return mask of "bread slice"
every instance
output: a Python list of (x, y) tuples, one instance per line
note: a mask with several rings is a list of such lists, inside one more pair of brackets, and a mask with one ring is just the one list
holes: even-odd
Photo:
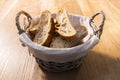
[(67, 12), (64, 8), (63, 10), (59, 10), (59, 11), (56, 18), (57, 22), (57, 24), (55, 26), (56, 30), (57, 28), (56, 32), (60, 35), (66, 38), (66, 37), (69, 38), (67, 37), (72, 37), (76, 35), (76, 31), (72, 25), (69, 19), (69, 17)]
[(60, 36), (54, 37), (51, 44), (50, 45), (51, 48), (68, 48), (81, 44), (83, 38), (87, 35), (88, 31), (87, 30), (84, 26), (80, 26), (79, 28), (79, 26), (75, 29), (78, 29), (77, 32), (76, 36), (73, 38), (67, 38), (65, 39)]
[(42, 12), (40, 19), (40, 26), (37, 32), (33, 41), (38, 44), (41, 45), (45, 46), (49, 46), (50, 43), (52, 39), (52, 34), (54, 31), (54, 26), (53, 19), (51, 14), (48, 10), (44, 10), (46, 11)]
[(40, 23), (40, 17), (38, 16), (34, 18), (32, 18), (30, 28), (29, 26), (28, 30), (31, 34), (35, 35), (38, 30), (40, 26), (39, 27)]

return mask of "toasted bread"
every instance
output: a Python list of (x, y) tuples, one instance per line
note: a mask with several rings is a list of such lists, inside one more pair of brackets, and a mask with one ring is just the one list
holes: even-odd
[(77, 32), (76, 31), (72, 25), (69, 19), (69, 17), (67, 12), (64, 8), (63, 10), (59, 10), (59, 11), (56, 18), (57, 22), (56, 26), (55, 24), (56, 31), (59, 35), (66, 38), (75, 36)]
[(39, 27), (40, 23), (40, 17), (38, 16), (34, 18), (32, 18), (30, 28), (29, 26), (28, 30), (31, 34), (35, 35), (38, 30), (40, 26)]
[(47, 10), (43, 12), (42, 13), (40, 19), (40, 26), (37, 32), (33, 41), (38, 44), (41, 45), (45, 46), (49, 46), (50, 43), (52, 39), (52, 34), (54, 31), (54, 25), (51, 13)]
[[(52, 43), (50, 45), (51, 48), (70, 48), (70, 47), (74, 47), (75, 46), (81, 44), (82, 40), (87, 35), (88, 32), (87, 32), (87, 29), (84, 26), (81, 26), (80, 27), (78, 26), (78, 28), (77, 28), (78, 30), (77, 30), (77, 35), (74, 38), (66, 38), (65, 40), (64, 38), (61, 37), (61, 36), (58, 36), (53, 38)], [(79, 29), (78, 29), (79, 28)]]

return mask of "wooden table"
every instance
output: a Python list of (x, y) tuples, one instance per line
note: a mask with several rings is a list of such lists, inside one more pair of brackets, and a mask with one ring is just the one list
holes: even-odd
[[(120, 0), (0, 0), (0, 80), (120, 80)], [(78, 69), (65, 72), (61, 73), (53, 73), (47, 72), (41, 69), (36, 62), (33, 56), (30, 56), (26, 47), (22, 47), (20, 42), (19, 39), (18, 31), (15, 24), (15, 17), (17, 12), (21, 10), (23, 10), (31, 14), (33, 17), (40, 14), (43, 10), (47, 9), (51, 11), (52, 12), (57, 12), (58, 8), (59, 10), (61, 8), (65, 8), (68, 12), (86, 16), (90, 17), (95, 13), (100, 10), (104, 11), (106, 15), (106, 22), (104, 26), (104, 30), (101, 38), (99, 44), (94, 47), (89, 53), (87, 57), (84, 60), (82, 64)], [(95, 20), (99, 20), (95, 23), (99, 25), (100, 20), (98, 18)]]

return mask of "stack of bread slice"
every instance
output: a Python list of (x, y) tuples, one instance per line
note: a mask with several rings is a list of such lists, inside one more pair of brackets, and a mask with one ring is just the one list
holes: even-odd
[(47, 10), (46, 10), (42, 12), (40, 17), (38, 21), (37, 19), (37, 25), (33, 25), (35, 24), (35, 21), (32, 21), (31, 23), (31, 27), (29, 28), (29, 32), (34, 35), (33, 42), (34, 42), (40, 45), (45, 46), (52, 48), (68, 48), (73, 47), (82, 43), (83, 38), (87, 35), (88, 32), (86, 28), (85, 27), (80, 25), (76, 27), (72, 25), (72, 24), (69, 17), (68, 12), (64, 9), (60, 10), (59, 10), (56, 16), (56, 22), (54, 22), (54, 18), (53, 18), (51, 13)]

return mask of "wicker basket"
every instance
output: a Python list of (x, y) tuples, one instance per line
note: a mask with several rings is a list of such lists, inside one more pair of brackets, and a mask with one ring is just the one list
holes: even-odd
[[(86, 26), (86, 27), (88, 30), (88, 35), (83, 39), (84, 43), (80, 45), (70, 48), (59, 48), (61, 49), (55, 48), (50, 48), (43, 46), (41, 46), (33, 42), (32, 41), (28, 36), (26, 33), (25, 29), (28, 28), (31, 22), (30, 22), (32, 18), (29, 14), (23, 11), (22, 11), (18, 13), (16, 17), (16, 24), (19, 32), (20, 42), (21, 40), (23, 44), (27, 46), (31, 54), (33, 54), (33, 55), (36, 59), (36, 60), (41, 67), (48, 71), (55, 72), (60, 72), (65, 71), (76, 68), (80, 65), (82, 61), (87, 54), (87, 52), (91, 49), (98, 43), (103, 30), (103, 26), (105, 21), (105, 16), (103, 12), (101, 11), (95, 14), (90, 18), (86, 17), (87, 16), (82, 16), (74, 14), (69, 14), (70, 18), (71, 21), (74, 26), (78, 25), (82, 25)], [(26, 28), (23, 29), (20, 25), (19, 22), (19, 16), (22, 14), (26, 15), (28, 20), (29, 24)], [(102, 21), (100, 26), (97, 27), (94, 23), (93, 21), (96, 16), (99, 15), (100, 13), (103, 17)], [(55, 15), (54, 13), (53, 15)]]

